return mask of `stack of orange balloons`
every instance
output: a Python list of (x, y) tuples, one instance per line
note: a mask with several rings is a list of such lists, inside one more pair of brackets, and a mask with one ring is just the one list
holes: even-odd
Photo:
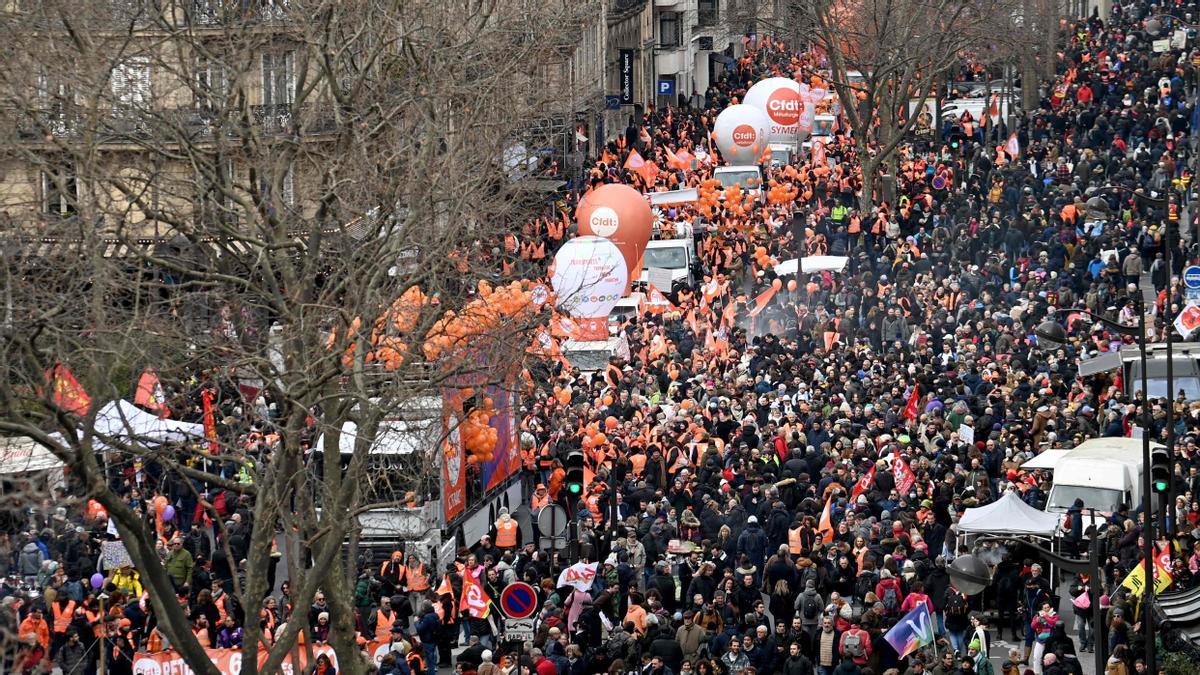
[(762, 246), (757, 246), (754, 253), (755, 262), (759, 268), (764, 270), (775, 265), (776, 261), (769, 255), (766, 248)]
[(467, 461), (469, 465), (492, 460), (494, 456), (494, 451), (498, 443), (498, 430), (489, 425), (491, 418), (495, 416), (496, 412), (493, 406), (494, 402), (492, 398), (485, 398), (481, 406), (474, 408), (461, 423), (459, 429), (463, 447), (467, 454)]
[(768, 202), (775, 205), (790, 203), (795, 200), (798, 195), (798, 189), (790, 183), (780, 183), (773, 179), (768, 182), (767, 197)]
[(711, 217), (714, 209), (718, 207), (719, 201), (720, 181), (716, 179), (706, 179), (701, 181), (698, 190), (698, 210), (706, 217)]

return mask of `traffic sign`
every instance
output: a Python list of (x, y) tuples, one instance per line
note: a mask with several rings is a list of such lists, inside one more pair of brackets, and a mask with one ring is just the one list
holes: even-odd
[(500, 608), (506, 616), (512, 619), (522, 619), (530, 616), (536, 612), (538, 603), (538, 598), (534, 587), (524, 582), (515, 582), (505, 587), (500, 596)]
[(505, 621), (504, 632), (506, 639), (512, 641), (525, 641), (532, 640), (534, 636), (534, 620), (529, 617), (524, 619), (511, 619)]
[(1193, 289), (1200, 289), (1200, 266), (1193, 265), (1185, 268), (1183, 272), (1183, 280), (1186, 287)]
[(657, 81), (659, 95), (674, 95), (675, 81), (672, 79), (661, 79)]
[(567, 527), (569, 520), (566, 510), (561, 505), (555, 504), (550, 504), (540, 509), (537, 515), (537, 525), (542, 536), (553, 537), (558, 537)]

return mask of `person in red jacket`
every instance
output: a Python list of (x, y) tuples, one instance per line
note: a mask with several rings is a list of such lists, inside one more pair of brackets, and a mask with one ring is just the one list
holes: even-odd
[(530, 655), (534, 663), (535, 671), (537, 675), (557, 675), (557, 670), (553, 663), (549, 659), (545, 657), (543, 653), (540, 649), (535, 648), (530, 651)]
[(858, 621), (854, 621), (849, 629), (842, 634), (839, 643), (839, 651), (843, 658), (850, 658), (857, 666), (862, 667), (866, 665), (872, 654), (871, 636), (868, 632), (862, 629)]

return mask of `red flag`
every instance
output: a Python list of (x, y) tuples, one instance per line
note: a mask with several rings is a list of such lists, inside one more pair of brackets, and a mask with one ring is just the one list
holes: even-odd
[(217, 434), (215, 425), (214, 400), (214, 393), (211, 389), (205, 388), (202, 392), (203, 414), (203, 423), (207, 449), (210, 454), (217, 454), (219, 451)]
[(903, 458), (897, 456), (894, 461), (892, 467), (895, 484), (898, 491), (902, 495), (908, 492), (913, 486), (917, 479), (916, 475)]
[(755, 305), (750, 311), (750, 316), (755, 317), (764, 310), (766, 306), (777, 292), (775, 286), (769, 287), (755, 298)]
[(158, 414), (160, 418), (164, 418), (171, 414), (166, 404), (166, 397), (160, 380), (153, 369), (147, 368), (140, 377), (138, 382), (134, 400), (134, 403)]
[(852, 490), (851, 497), (851, 502), (856, 501), (859, 496), (869, 489), (873, 484), (876, 468), (873, 464), (868, 472), (863, 475), (855, 484)]
[(462, 595), (459, 606), (459, 611), (467, 611), (471, 617), (483, 619), (487, 617), (490, 612), (491, 599), (475, 577), (468, 573), (463, 575)]
[(918, 409), (920, 400), (919, 387), (914, 385), (904, 410), (904, 418), (907, 420), (915, 421), (919, 418), (919, 413)]
[(59, 363), (46, 371), (44, 376), (51, 389), (51, 400), (55, 406), (79, 416), (86, 415), (91, 403), (90, 397), (67, 366)]
[(818, 529), (822, 534), (822, 542), (829, 543), (834, 540), (835, 531), (831, 523), (831, 504), (832, 494), (826, 501), (818, 525)]

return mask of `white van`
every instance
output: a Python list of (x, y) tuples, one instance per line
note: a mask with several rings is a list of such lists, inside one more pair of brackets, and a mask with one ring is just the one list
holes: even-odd
[[(1144, 469), (1141, 438), (1107, 437), (1087, 440), (1072, 450), (1049, 450), (1022, 465), (1022, 469), (1044, 469), (1054, 471), (1053, 485), (1047, 499), (1046, 511), (1059, 514), (1061, 524), (1065, 523), (1067, 512), (1077, 498), (1083, 500), (1085, 515), (1083, 527), (1085, 531), (1092, 521), (1087, 515), (1089, 508), (1096, 512), (1096, 521), (1102, 522), (1123, 504), (1135, 511), (1142, 502)], [(1151, 448), (1163, 448), (1161, 444), (1153, 443)]]
[(674, 293), (684, 286), (694, 287), (696, 280), (693, 273), (693, 268), (696, 256), (694, 239), (690, 237), (685, 238), (654, 240), (648, 242), (643, 257), (643, 267), (638, 281), (643, 284), (648, 284), (649, 278), (648, 269), (665, 269), (671, 273), (671, 287), (658, 289), (663, 293), (669, 295)]

